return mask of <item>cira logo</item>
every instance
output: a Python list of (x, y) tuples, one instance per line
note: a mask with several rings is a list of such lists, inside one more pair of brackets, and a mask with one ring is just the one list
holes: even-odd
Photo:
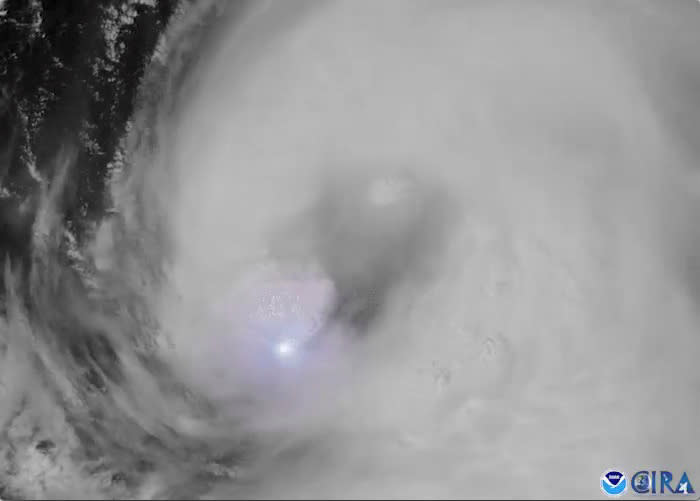
[(677, 482), (673, 482), (673, 475), (670, 471), (642, 470), (635, 473), (631, 479), (632, 487), (635, 493), (644, 495), (649, 494), (694, 494), (695, 492), (686, 472), (682, 473)]
[(623, 494), (627, 487), (627, 481), (623, 472), (614, 469), (606, 470), (601, 477), (600, 482), (602, 491), (609, 496), (619, 496)]

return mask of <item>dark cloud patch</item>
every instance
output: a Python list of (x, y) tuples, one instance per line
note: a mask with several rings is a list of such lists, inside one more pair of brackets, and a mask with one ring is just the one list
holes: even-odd
[(413, 281), (418, 288), (421, 282), (428, 279), (447, 236), (454, 213), (450, 211), (450, 200), (444, 187), (409, 168), (382, 168), (370, 170), (358, 168), (345, 170), (331, 169), (332, 174), (323, 179), (318, 199), (306, 218), (310, 225), (311, 249), (327, 275), (333, 282), (339, 295), (333, 318), (349, 324), (359, 332), (365, 332), (382, 312), (391, 291), (400, 284)]

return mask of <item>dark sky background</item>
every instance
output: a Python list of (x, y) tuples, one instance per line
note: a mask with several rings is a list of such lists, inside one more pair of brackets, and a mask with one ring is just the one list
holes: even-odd
[(118, 0), (105, 1), (83, 0), (10, 0), (4, 3), (0, 26), (0, 87), (2, 94), (0, 105), (0, 186), (6, 191), (0, 199), (0, 254), (27, 262), (31, 240), (31, 227), (37, 208), (39, 185), (27, 165), (31, 163), (41, 178), (50, 180), (64, 160), (70, 165), (70, 180), (62, 196), (62, 209), (68, 225), (79, 239), (95, 220), (103, 214), (107, 200), (104, 193), (106, 174), (133, 110), (139, 84), (160, 36), (175, 10), (176, 0), (160, 0), (150, 5)]

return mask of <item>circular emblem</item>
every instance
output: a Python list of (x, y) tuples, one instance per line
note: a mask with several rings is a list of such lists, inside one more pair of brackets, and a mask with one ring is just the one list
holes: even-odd
[(604, 472), (600, 479), (601, 490), (607, 495), (616, 497), (621, 495), (627, 490), (627, 480), (623, 472), (613, 469), (609, 469)]
[(645, 471), (636, 473), (632, 479), (634, 484), (633, 489), (638, 493), (647, 493), (650, 488), (650, 481), (649, 474)]

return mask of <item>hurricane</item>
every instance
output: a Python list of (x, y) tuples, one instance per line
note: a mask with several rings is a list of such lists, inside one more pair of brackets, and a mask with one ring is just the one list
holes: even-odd
[(604, 471), (672, 470), (689, 482), (699, 477), (700, 240), (700, 145), (700, 5), (696, 2), (393, 1), (5, 0), (0, 5), (0, 144), (0, 499), (181, 499), (590, 498), (599, 495)]

